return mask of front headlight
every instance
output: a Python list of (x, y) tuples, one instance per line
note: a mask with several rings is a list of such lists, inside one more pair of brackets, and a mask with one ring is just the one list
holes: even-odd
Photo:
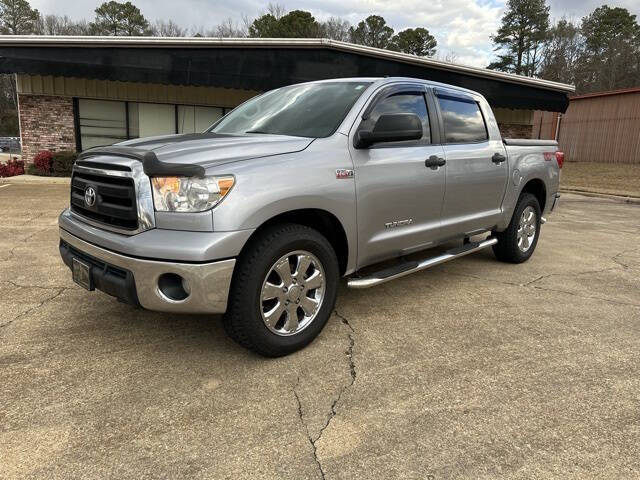
[(212, 208), (225, 197), (234, 185), (235, 181), (234, 176), (214, 176), (202, 178), (192, 177), (153, 177), (151, 181), (153, 190), (153, 198), (156, 211), (175, 212), (201, 212)]

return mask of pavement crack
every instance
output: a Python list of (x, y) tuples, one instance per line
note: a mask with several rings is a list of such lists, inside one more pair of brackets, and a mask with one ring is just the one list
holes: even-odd
[(338, 394), (332, 403), (325, 422), (314, 439), (304, 419), (302, 404), (297, 391), (300, 381), (299, 375), (293, 388), (293, 393), (297, 403), (297, 410), (300, 421), (304, 428), (309, 442), (312, 447), (314, 459), (318, 467), (322, 480), (326, 478), (324, 470), (317, 451), (317, 445), (321, 438), (324, 432), (330, 425), (333, 419), (337, 414), (337, 406), (346, 390), (353, 386), (357, 377), (357, 372), (355, 363), (353, 357), (353, 353), (355, 345), (355, 331), (346, 317), (334, 310), (335, 314), (350, 331), (347, 336), (349, 343), (345, 355), (347, 356), (350, 375), (350, 380), (347, 384), (343, 385)]
[(337, 414), (336, 408), (342, 397), (342, 396), (347, 389), (354, 385), (357, 375), (356, 367), (353, 358), (353, 352), (355, 344), (354, 333), (355, 333), (352, 327), (346, 318), (335, 312), (338, 317), (342, 319), (343, 323), (349, 327), (352, 332), (348, 334), (349, 345), (347, 350), (345, 353), (348, 359), (350, 374), (350, 381), (342, 387), (340, 391), (332, 403), (330, 410), (324, 425), (320, 430), (317, 436), (313, 442), (314, 444), (320, 440), (324, 432), (329, 426), (332, 420)]
[[(483, 281), (496, 283), (518, 287), (530, 287), (537, 288), (534, 284), (544, 279), (556, 276), (567, 276), (571, 277), (584, 275), (601, 273), (606, 271), (617, 270), (617, 267), (610, 267), (596, 270), (590, 270), (568, 274), (569, 273), (552, 273), (541, 275), (530, 281), (524, 283), (508, 282), (510, 281), (491, 279), (483, 278), (479, 276), (466, 273), (458, 273), (449, 271), (442, 268), (441, 272), (449, 275), (465, 277)], [(620, 255), (626, 252), (622, 252)]]
[(68, 290), (68, 287), (61, 287), (57, 288), (57, 292), (40, 302), (36, 305), (22, 312), (15, 317), (11, 320), (2, 324), (0, 324), (0, 328), (3, 328), (15, 322), (21, 318), (42, 307), (49, 302), (53, 300), (62, 294), (66, 290)]
[(335, 309), (334, 312), (337, 317), (341, 319), (342, 323), (348, 327), (351, 331), (351, 332), (355, 333), (354, 329), (353, 328), (350, 324), (347, 318), (342, 315)]
[(312, 448), (314, 460), (318, 468), (320, 475), (323, 480), (326, 478), (322, 465), (318, 457), (317, 452), (316, 440), (313, 439), (309, 432), (308, 427), (304, 419), (301, 401), (297, 392), (297, 388), (300, 382), (300, 378), (298, 375), (295, 385), (293, 389), (293, 393), (297, 403), (297, 410), (300, 421), (304, 428), (306, 433), (307, 438)]
[(35, 215), (36, 216), (31, 217), (23, 223), (19, 225), (21, 226), (25, 226), (37, 219), (41, 218), (44, 214), (44, 212), (40, 212)]
[(630, 249), (626, 249), (618, 253), (612, 257), (611, 256), (611, 261), (612, 261), (618, 265), (622, 266), (625, 270), (631, 267), (627, 264), (618, 258), (628, 253), (636, 252), (637, 250), (636, 248), (632, 248)]
[[(1, 260), (0, 262), (9, 262), (14, 255), (15, 250), (19, 248), (24, 246), (25, 243), (38, 234), (44, 232), (50, 228), (49, 226), (42, 229), (39, 229), (28, 235), (25, 238), (21, 239), (19, 243), (8, 250), (7, 257)], [(32, 220), (28, 220), (25, 224), (19, 225), (22, 226), (27, 224)], [(38, 218), (40, 217), (35, 217)]]
[(520, 285), (525, 287), (530, 286), (535, 283), (539, 281), (554, 275), (555, 274), (544, 274), (546, 275), (541, 275), (534, 279), (526, 283), (522, 284)]
[(502, 280), (490, 279), (482, 278), (482, 277), (470, 274), (462, 273), (451, 272), (451, 271), (444, 269), (439, 270), (445, 274), (449, 275), (456, 276), (471, 278), (478, 280), (506, 285), (520, 287), (525, 286), (520, 283), (510, 282)]
[(557, 288), (549, 288), (533, 285), (530, 287), (540, 290), (566, 294), (575, 296), (581, 298), (606, 302), (613, 304), (619, 305), (630, 306), (640, 308), (640, 304), (609, 299), (596, 296), (586, 295), (579, 294), (575, 292), (565, 290), (561, 290)]
[(5, 283), (10, 285), (16, 288), (33, 288), (37, 289), (50, 290), (68, 289), (71, 287), (55, 286), (45, 286), (39, 285), (23, 284), (10, 280), (2, 280), (0, 283)]
[(561, 277), (572, 277), (600, 273), (612, 270), (618, 270), (618, 267), (610, 267), (594, 270), (589, 270), (581, 272), (571, 273), (553, 273), (542, 275), (533, 280), (520, 285), (526, 287), (531, 286), (537, 288), (534, 284), (541, 280), (552, 277), (556, 276)]

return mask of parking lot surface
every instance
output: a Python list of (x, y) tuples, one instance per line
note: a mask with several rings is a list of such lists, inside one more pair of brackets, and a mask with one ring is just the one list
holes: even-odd
[(68, 185), (11, 185), (0, 189), (0, 478), (289, 478), (293, 479), (338, 478), (632, 478), (640, 472), (640, 206), (564, 194), (557, 212), (550, 216), (533, 259), (522, 265), (501, 264), (487, 251), (368, 290), (341, 289), (335, 313), (317, 340), (301, 352), (278, 359), (263, 359), (235, 345), (224, 335), (219, 316), (177, 316), (134, 309), (98, 292), (90, 293), (76, 287), (58, 256), (57, 214), (68, 204)]

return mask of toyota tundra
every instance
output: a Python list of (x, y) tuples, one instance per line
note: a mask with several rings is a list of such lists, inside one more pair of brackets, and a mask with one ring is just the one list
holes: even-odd
[(88, 290), (97, 289), (130, 304), (152, 310), (178, 313), (221, 314), (226, 331), (236, 342), (265, 356), (281, 356), (297, 350), (314, 340), (331, 316), (341, 276), (351, 288), (368, 288), (492, 246), (498, 261), (522, 263), (533, 255), (545, 217), (556, 207), (563, 156), (555, 141), (503, 139), (489, 104), (482, 95), (462, 88), (411, 78), (355, 78), (313, 82), (283, 87), (252, 98), (220, 119), (204, 133), (155, 137), (126, 141), (112, 146), (92, 148), (81, 153), (73, 169), (69, 207), (59, 216), (60, 252), (75, 281)]

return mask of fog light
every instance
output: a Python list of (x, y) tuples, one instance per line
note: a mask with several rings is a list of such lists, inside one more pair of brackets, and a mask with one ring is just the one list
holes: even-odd
[(158, 289), (167, 299), (174, 301), (183, 301), (190, 295), (190, 289), (188, 283), (184, 278), (179, 275), (172, 273), (164, 273), (158, 279)]

